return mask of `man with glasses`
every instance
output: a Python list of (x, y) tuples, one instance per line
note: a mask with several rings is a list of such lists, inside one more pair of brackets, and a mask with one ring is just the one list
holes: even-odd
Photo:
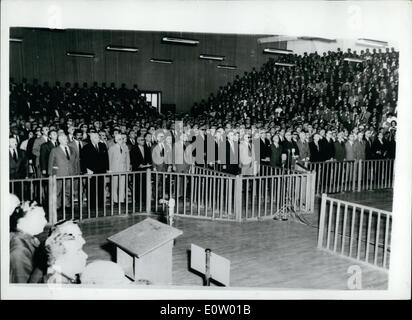
[(130, 153), (130, 158), (133, 172), (134, 171), (138, 171), (142, 170), (146, 168), (151, 165), (150, 158), (150, 151), (149, 149), (145, 147), (145, 139), (142, 135), (137, 138), (137, 142), (136, 147), (131, 150)]

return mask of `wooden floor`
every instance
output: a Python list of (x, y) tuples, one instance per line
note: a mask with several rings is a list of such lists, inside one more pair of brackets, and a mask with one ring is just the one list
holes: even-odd
[[(354, 262), (316, 249), (317, 233), (317, 223), (318, 209), (316, 213), (307, 218), (312, 222), (308, 225), (290, 221), (282, 222), (273, 220), (242, 223), (204, 220), (178, 217), (174, 225), (183, 231), (183, 235), (177, 238), (173, 252), (173, 284), (179, 286), (187, 285), (201, 286), (203, 282), (201, 277), (196, 273), (190, 270), (190, 248), (191, 242), (205, 248), (211, 248), (214, 252), (231, 260), (231, 287), (299, 288), (310, 289), (346, 289), (349, 276), (348, 269)], [(85, 250), (89, 256), (89, 262), (98, 259), (110, 260), (114, 258), (114, 251), (112, 246), (105, 240), (110, 236), (146, 218), (143, 214), (93, 219), (82, 222), (81, 226), (86, 240)], [(378, 204), (370, 198), (385, 199), (380, 201), (381, 208), (386, 210), (392, 206), (392, 196), (390, 191), (385, 191), (385, 196), (379, 192), (373, 191), (353, 194), (334, 195), (349, 201)], [(387, 273), (361, 265), (362, 271), (362, 289), (386, 289), (388, 280)]]

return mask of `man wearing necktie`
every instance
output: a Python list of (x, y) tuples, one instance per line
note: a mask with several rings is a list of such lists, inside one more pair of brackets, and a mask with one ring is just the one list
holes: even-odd
[[(100, 142), (100, 136), (94, 132), (90, 134), (90, 143), (86, 144), (82, 150), (82, 159), (84, 163), (84, 168), (86, 173), (90, 175), (104, 173), (106, 173), (109, 168), (109, 163), (108, 152), (105, 144)], [(96, 177), (92, 176), (90, 180), (90, 199), (89, 199), (91, 208), (95, 208), (101, 206), (103, 206), (104, 194), (105, 177), (103, 176)], [(96, 183), (97, 185), (97, 195), (96, 192)]]
[[(112, 195), (114, 203), (121, 203), (125, 201), (125, 189), (126, 175), (121, 173), (130, 171), (130, 158), (127, 145), (122, 137), (123, 136), (119, 134), (114, 137), (115, 143), (110, 147), (108, 151), (109, 159), (109, 168), (110, 172), (114, 174), (112, 182)], [(120, 175), (116, 175), (117, 172)]]
[(363, 133), (362, 131), (357, 134), (357, 141), (356, 139), (353, 146), (354, 150), (354, 156), (355, 160), (365, 160), (365, 143), (363, 137)]
[[(57, 177), (60, 177), (76, 175), (79, 169), (78, 166), (78, 155), (72, 147), (68, 146), (68, 137), (64, 134), (60, 134), (58, 137), (59, 146), (53, 148), (50, 153), (49, 157), (48, 166), (48, 174), (53, 174), (53, 169)], [(72, 179), (61, 179), (57, 178), (57, 208), (58, 210), (64, 207), (71, 207), (72, 197)], [(65, 189), (64, 200), (62, 195), (63, 187), (63, 180), (65, 185)], [(73, 187), (74, 190), (74, 184)]]
[(226, 151), (226, 164), (223, 168), (229, 173), (235, 175), (239, 174), (239, 149), (238, 142), (234, 142), (234, 132), (230, 130), (227, 134)]
[(148, 156), (147, 161), (150, 163), (148, 164), (152, 164), (152, 136), (150, 133), (146, 133), (144, 136), (145, 143), (144, 144), (145, 151)]
[(153, 167), (155, 171), (164, 172), (166, 171), (167, 167), (165, 163), (165, 154), (164, 139), (164, 135), (163, 131), (159, 131), (157, 135), (157, 144), (153, 145), (152, 146), (152, 153), (151, 151), (153, 163)]
[(49, 176), (48, 167), (48, 163), (50, 154), (52, 149), (58, 146), (57, 139), (57, 134), (56, 130), (50, 130), (48, 133), (48, 138), (49, 138), (47, 142), (42, 144), (40, 148), (40, 165), (42, 176), (43, 177), (47, 177)]
[(256, 159), (257, 161), (255, 151), (250, 140), (250, 138), (249, 134), (245, 133), (243, 136), (241, 143), (239, 145), (239, 159), (241, 167), (241, 174), (244, 175), (254, 175), (255, 173)]
[(24, 153), (22, 150), (18, 150), (17, 147), (17, 142), (15, 138), (11, 136), (9, 139), (9, 178), (12, 179), (23, 179), (26, 177), (27, 173), (27, 166)]
[(78, 172), (75, 174), (79, 175), (83, 173), (84, 173), (84, 165), (82, 162), (82, 152), (83, 146), (82, 135), (82, 131), (77, 129), (74, 133), (72, 141), (68, 143), (68, 147), (69, 145), (78, 155), (78, 159), (79, 163), (77, 164)]

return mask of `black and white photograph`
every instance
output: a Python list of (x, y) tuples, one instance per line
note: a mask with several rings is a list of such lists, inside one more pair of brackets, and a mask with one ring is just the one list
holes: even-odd
[[(105, 1), (6, 1), (1, 2), (1, 299), (7, 299), (278, 299), (410, 299), (412, 168), (411, 142), (412, 100), (411, 94), (412, 8), (410, 1)], [(168, 305), (159, 313), (173, 315), (177, 311)], [(230, 310), (241, 314), (248, 310)]]

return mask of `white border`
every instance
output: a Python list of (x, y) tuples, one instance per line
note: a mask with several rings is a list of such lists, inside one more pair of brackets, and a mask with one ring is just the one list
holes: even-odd
[[(412, 120), (410, 111), (412, 104), (411, 58), (412, 20), (411, 1), (380, 1), (376, 2), (350, 1), (328, 2), (318, 1), (239, 1), (107, 1), (103, 0), (77, 1), (38, 1), (6, 0), (1, 2), (1, 149), (1, 223), (1, 294), (3, 299), (172, 299), (397, 299), (410, 299), (411, 229), (411, 195), (412, 167), (411, 154)], [(398, 113), (398, 143), (395, 173), (396, 177), (394, 199), (391, 265), (389, 275), (389, 289), (385, 291), (282, 290), (231, 288), (223, 289), (183, 287), (158, 289), (148, 288), (141, 290), (60, 288), (16, 286), (8, 285), (8, 193), (7, 145), (8, 130), (9, 30), (9, 26), (134, 30), (225, 33), (281, 34), (291, 36), (313, 36), (344, 39), (369, 38), (393, 42), (400, 52), (400, 79)]]

